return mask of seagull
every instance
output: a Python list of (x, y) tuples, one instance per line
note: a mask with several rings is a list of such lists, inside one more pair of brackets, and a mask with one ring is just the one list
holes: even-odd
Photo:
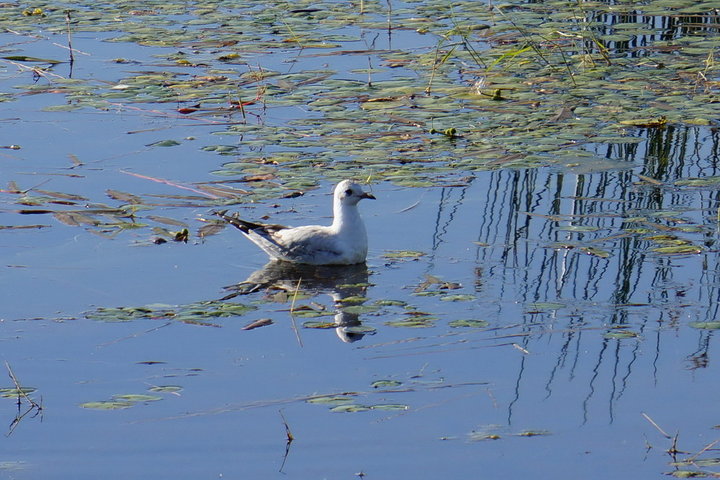
[(365, 191), (357, 184), (349, 180), (343, 180), (334, 188), (333, 203), (333, 223), (329, 226), (312, 225), (295, 227), (248, 222), (239, 218), (237, 214), (226, 216), (226, 211), (214, 212), (219, 216), (238, 229), (250, 240), (268, 254), (271, 260), (310, 265), (351, 265), (365, 263), (368, 247), (366, 230), (357, 206), (358, 202), (363, 199), (376, 199), (373, 195)]

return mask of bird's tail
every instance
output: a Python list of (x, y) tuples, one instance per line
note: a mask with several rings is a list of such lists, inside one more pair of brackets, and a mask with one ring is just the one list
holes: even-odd
[(214, 211), (213, 214), (220, 217), (229, 224), (235, 227), (241, 231), (246, 234), (250, 231), (260, 228), (266, 227), (265, 225), (251, 222), (243, 220), (239, 218), (239, 214), (236, 212), (230, 215), (227, 214), (227, 210), (223, 210), (219, 211)]

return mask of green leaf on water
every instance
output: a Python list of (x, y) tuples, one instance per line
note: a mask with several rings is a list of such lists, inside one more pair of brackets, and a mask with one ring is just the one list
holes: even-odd
[(702, 321), (698, 322), (690, 322), (688, 325), (693, 328), (707, 330), (713, 330), (720, 329), (720, 321)]
[(564, 226), (561, 226), (556, 229), (562, 231), (579, 232), (594, 232), (599, 230), (599, 228), (594, 226), (580, 225), (568, 225)]
[(697, 254), (702, 253), (703, 249), (700, 247), (692, 245), (678, 245), (676, 246), (655, 247), (650, 249), (652, 251), (664, 255), (674, 255)]
[(330, 409), (331, 412), (338, 413), (352, 413), (368, 411), (370, 410), (370, 407), (362, 405), (356, 404), (348, 404), (346, 405), (339, 405)]
[(57, 64), (64, 63), (63, 61), (28, 56), (20, 55), (16, 55), (12, 56), (6, 56), (1, 58), (12, 61), (21, 62), (41, 63), (48, 64), (53, 64), (53, 65)]
[(376, 404), (378, 405), (373, 405), (369, 407), (372, 410), (395, 411), (402, 411), (409, 410), (409, 406), (402, 404)]
[(412, 328), (426, 328), (434, 326), (434, 321), (438, 319), (431, 317), (415, 317), (413, 318), (390, 321), (385, 322), (385, 325), (393, 327)]
[(362, 314), (371, 313), (379, 310), (381, 308), (376, 305), (351, 305), (346, 307), (342, 307), (342, 311), (346, 313), (353, 314)]
[(303, 328), (324, 329), (329, 329), (338, 327), (337, 323), (332, 322), (312, 321), (307, 321), (302, 324)]
[(87, 402), (80, 404), (81, 409), (82, 408), (100, 410), (111, 410), (126, 409), (131, 407), (135, 405), (135, 402), (128, 401), (114, 400), (105, 401)]
[(316, 404), (337, 405), (341, 405), (348, 404), (354, 401), (354, 397), (339, 395), (329, 395), (325, 396), (314, 397), (305, 401), (308, 403)]
[(183, 387), (175, 385), (165, 385), (163, 386), (154, 386), (149, 388), (148, 391), (156, 393), (178, 393), (183, 390)]
[(292, 312), (293, 316), (300, 318), (310, 318), (326, 316), (333, 316), (335, 313), (328, 311), (317, 310), (310, 308), (305, 309), (297, 309)]
[(371, 387), (374, 388), (390, 388), (397, 387), (403, 384), (402, 383), (402, 382), (395, 380), (378, 380), (371, 383)]
[(527, 307), (529, 311), (542, 311), (557, 310), (566, 307), (566, 304), (557, 302), (535, 302), (528, 305)]
[(162, 397), (158, 396), (143, 394), (119, 394), (117, 395), (113, 395), (112, 399), (117, 401), (134, 402), (151, 402), (158, 401), (163, 399)]
[(552, 434), (548, 431), (542, 430), (527, 430), (521, 432), (517, 434), (517, 436), (526, 437), (543, 436), (547, 436)]
[(589, 255), (595, 256), (601, 258), (609, 258), (611, 254), (609, 252), (593, 247), (581, 247), (580, 250), (581, 251)]
[(361, 296), (358, 295), (354, 296), (350, 296), (342, 298), (338, 300), (338, 303), (345, 304), (355, 304), (362, 303), (368, 300), (368, 298), (364, 296)]
[(390, 259), (417, 259), (427, 254), (424, 253), (424, 252), (408, 250), (399, 250), (397, 251), (389, 251), (384, 254), (383, 253), (383, 257)]
[(629, 330), (619, 329), (621, 330), (615, 330), (608, 332), (604, 334), (604, 338), (611, 339), (617, 339), (634, 338), (638, 337), (638, 334)]
[(455, 295), (444, 295), (440, 297), (441, 302), (442, 301), (454, 302), (463, 301), (471, 301), (476, 299), (477, 298), (473, 295), (469, 294), (459, 294)]
[(707, 473), (702, 471), (686, 470), (675, 470), (668, 474), (677, 478), (707, 478)]
[(38, 389), (31, 387), (22, 387), (21, 389), (13, 388), (0, 388), (0, 397), (7, 398), (15, 398), (21, 395), (28, 395), (36, 391)]
[(483, 328), (488, 326), (489, 322), (482, 320), (468, 320), (462, 319), (464, 320), (456, 320), (449, 322), (448, 326), (455, 328)]
[(171, 139), (167, 139), (165, 140), (159, 141), (149, 144), (145, 146), (152, 147), (168, 147), (177, 146), (181, 143)]
[(376, 333), (377, 329), (371, 326), (367, 325), (354, 325), (352, 326), (342, 327), (344, 332), (353, 334), (372, 335)]
[(377, 305), (381, 307), (386, 306), (406, 306), (407, 302), (396, 300), (382, 300), (382, 299), (374, 302), (375, 305)]
[(706, 177), (692, 177), (675, 181), (675, 185), (679, 186), (702, 187), (713, 187), (720, 186), (720, 176), (708, 176)]
[(667, 123), (667, 119), (664, 115), (656, 118), (638, 118), (629, 120), (625, 120), (618, 122), (623, 125), (640, 127), (647, 128), (659, 128), (664, 127)]

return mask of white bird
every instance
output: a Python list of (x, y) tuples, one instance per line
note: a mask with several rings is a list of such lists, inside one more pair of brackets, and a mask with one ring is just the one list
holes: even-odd
[(367, 233), (357, 206), (359, 201), (366, 198), (375, 199), (373, 195), (362, 190), (359, 185), (349, 180), (344, 180), (337, 184), (334, 191), (332, 225), (328, 226), (311, 225), (296, 227), (289, 227), (248, 222), (238, 218), (237, 214), (228, 217), (225, 211), (215, 213), (240, 230), (244, 235), (268, 254), (271, 260), (314, 265), (351, 265), (365, 262), (368, 248)]

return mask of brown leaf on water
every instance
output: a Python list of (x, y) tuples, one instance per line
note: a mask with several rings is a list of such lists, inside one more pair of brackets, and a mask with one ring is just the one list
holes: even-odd
[(628, 126), (632, 126), (644, 128), (662, 128), (666, 126), (667, 122), (667, 118), (664, 116), (660, 116), (656, 118), (640, 118), (628, 120), (624, 120), (619, 122), (620, 124)]
[(242, 178), (241, 181), (244, 182), (249, 182), (264, 181), (271, 180), (276, 178), (276, 175), (272, 173), (265, 173), (267, 174), (262, 174), (248, 175)]
[(461, 284), (454, 282), (445, 281), (435, 276), (429, 274), (425, 274), (425, 279), (419, 286), (415, 288), (414, 293), (421, 293), (427, 290), (430, 286), (434, 285), (438, 285), (438, 289), (443, 290), (451, 290), (463, 288)]
[(236, 198), (240, 196), (249, 194), (248, 190), (239, 189), (227, 186), (220, 187), (216, 186), (204, 185), (197, 185), (197, 189), (204, 192), (219, 198), (228, 198), (232, 199)]
[(7, 188), (6, 193), (19, 194), (25, 193), (23, 191), (19, 189), (15, 181), (9, 181), (8, 184)]
[(75, 154), (68, 154), (68, 156), (71, 161), (73, 165), (73, 168), (78, 167), (83, 165), (83, 164)]
[(79, 223), (74, 219), (73, 215), (68, 213), (62, 212), (56, 212), (53, 214), (56, 219), (62, 223), (71, 226), (79, 226)]
[(654, 185), (663, 185), (663, 182), (654, 178), (643, 175), (638, 174), (637, 176), (643, 181)]
[(50, 197), (66, 200), (83, 201), (89, 201), (86, 197), (80, 195), (70, 194), (59, 192), (37, 189), (33, 189), (33, 191)]
[(17, 210), (17, 213), (25, 215), (36, 214), (51, 214), (55, 212), (51, 210), (41, 209), (20, 209), (22, 210)]
[(298, 191), (291, 191), (293, 192), (286, 193), (281, 196), (281, 198), (290, 199), (299, 197), (304, 195), (304, 192)]
[(526, 155), (520, 154), (509, 154), (487, 163), (489, 164), (487, 165), (493, 166), (497, 166), (505, 164), (524, 157)]
[(143, 204), (142, 199), (138, 196), (129, 193), (121, 192), (116, 190), (108, 189), (105, 193), (110, 197), (121, 202), (132, 204)]
[(187, 227), (186, 223), (181, 221), (166, 217), (159, 216), (153, 215), (148, 215), (147, 218), (156, 222), (172, 226)]
[(552, 122), (558, 122), (566, 120), (573, 117), (575, 108), (574, 106), (567, 106), (567, 105), (560, 108), (550, 120)]
[(51, 226), (49, 225), (36, 224), (34, 225), (22, 225), (10, 226), (0, 225), (0, 230), (10, 230), (31, 229), (35, 229), (48, 228)]
[(442, 283), (440, 279), (432, 275), (426, 274), (425, 279), (419, 286), (415, 288), (414, 292), (419, 293), (425, 291), (430, 285)]
[(227, 223), (219, 221), (215, 222), (208, 223), (202, 227), (198, 231), (198, 236), (202, 238), (215, 234), (221, 231), (225, 228), (226, 224)]
[(242, 330), (250, 330), (261, 327), (273, 324), (273, 321), (269, 318), (263, 318), (252, 322), (242, 327)]
[(82, 224), (97, 226), (101, 222), (87, 215), (79, 213), (73, 212), (54, 212), (53, 215), (60, 222), (70, 226), (78, 226)]

